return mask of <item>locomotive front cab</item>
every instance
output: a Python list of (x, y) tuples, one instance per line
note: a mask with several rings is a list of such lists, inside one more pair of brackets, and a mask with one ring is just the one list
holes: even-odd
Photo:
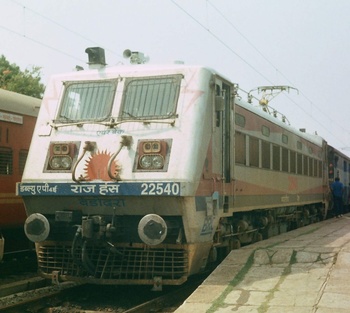
[[(112, 284), (182, 284), (190, 275), (205, 269), (214, 233), (219, 220), (216, 193), (203, 193), (196, 197), (216, 117), (214, 102), (216, 92), (212, 85), (213, 75), (209, 70), (198, 67), (173, 66), (166, 69), (140, 66), (136, 68), (123, 66), (116, 68), (106, 68), (60, 76), (53, 80), (47, 91), (39, 121), (33, 139), (28, 162), (22, 181), (18, 186), (18, 192), (24, 199), (28, 216), (25, 226), (27, 237), (36, 242), (39, 270), (44, 277), (58, 276), (64, 280), (83, 280), (95, 283)], [(213, 212), (213, 206), (217, 215), (211, 216)]]

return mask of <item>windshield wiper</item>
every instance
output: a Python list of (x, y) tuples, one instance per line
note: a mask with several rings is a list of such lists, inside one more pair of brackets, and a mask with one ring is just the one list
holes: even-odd
[(128, 119), (117, 121), (116, 122), (114, 118), (110, 118), (107, 122), (104, 118), (104, 120), (92, 120), (78, 121), (74, 121), (65, 123), (59, 122), (61, 121), (53, 120), (50, 124), (51, 127), (56, 129), (58, 128), (72, 126), (82, 127), (85, 124), (94, 124), (103, 125), (112, 128), (124, 123), (128, 123), (133, 122), (148, 124), (154, 123), (158, 123), (169, 124), (173, 126), (175, 123), (175, 119), (179, 116), (176, 114), (172, 114), (166, 117), (167, 118), (157, 119), (151, 119), (153, 118), (144, 119), (139, 117), (135, 117), (130, 114), (126, 112), (132, 119)]

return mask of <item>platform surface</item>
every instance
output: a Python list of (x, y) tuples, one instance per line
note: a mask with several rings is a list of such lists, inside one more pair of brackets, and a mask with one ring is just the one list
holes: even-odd
[(214, 271), (175, 312), (184, 313), (277, 313), (350, 313), (350, 213), (340, 218), (335, 218), (309, 225), (287, 233), (232, 251), (227, 257)]

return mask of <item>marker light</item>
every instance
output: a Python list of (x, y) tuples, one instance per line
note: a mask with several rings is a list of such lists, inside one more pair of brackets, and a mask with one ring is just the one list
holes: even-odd
[(159, 153), (161, 150), (161, 145), (160, 141), (148, 141), (150, 142), (145, 142), (143, 145), (143, 152), (146, 153)]

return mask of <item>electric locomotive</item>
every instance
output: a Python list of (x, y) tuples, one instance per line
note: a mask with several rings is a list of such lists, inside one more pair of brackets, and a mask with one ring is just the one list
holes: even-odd
[(0, 260), (2, 259), (4, 251), (9, 252), (20, 249), (28, 248), (29, 244), (23, 232), (23, 225), (26, 219), (26, 215), (22, 199), (16, 196), (16, 184), (21, 178), (24, 168), (29, 148), (30, 143), (41, 101), (42, 100), (38, 99), (6, 90), (0, 89)]
[(240, 99), (237, 85), (210, 68), (180, 64), (158, 66), (145, 64), (142, 53), (128, 51), (124, 54), (132, 64), (106, 67), (103, 48), (88, 48), (90, 69), (53, 76), (46, 88), (23, 177), (16, 190), (24, 201), (28, 216), (25, 225), (25, 233), (36, 245), (39, 271), (43, 276), (57, 280), (74, 280), (100, 284), (147, 284), (156, 286), (182, 284), (191, 275), (198, 273), (234, 248), (319, 219), (324, 213), (327, 178), (323, 175), (326, 158), (325, 148), (327, 144), (321, 137), (300, 132), (262, 109)]

